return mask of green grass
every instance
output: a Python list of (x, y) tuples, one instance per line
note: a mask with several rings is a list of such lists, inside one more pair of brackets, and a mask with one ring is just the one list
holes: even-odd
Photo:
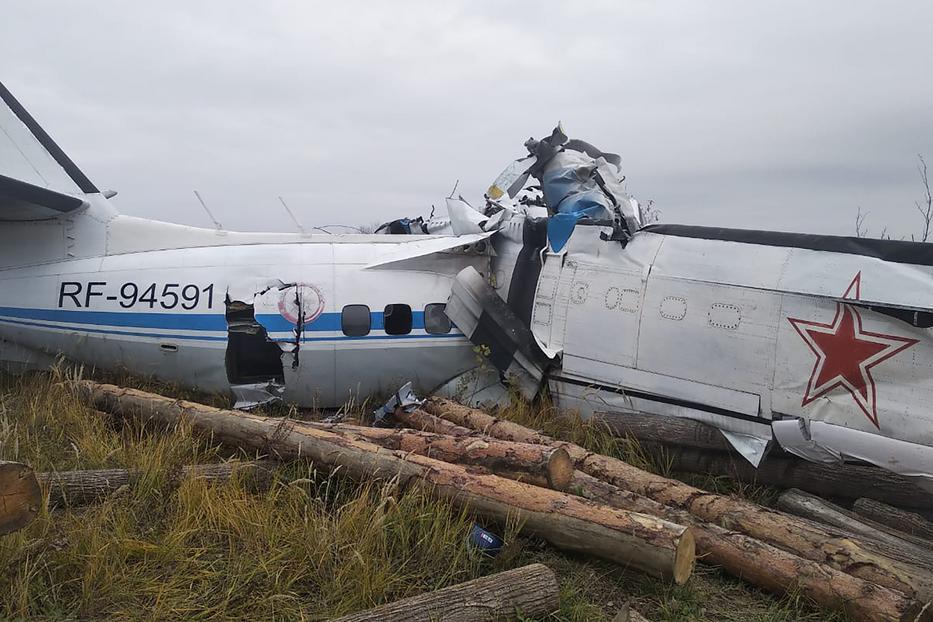
[[(201, 620), (322, 620), (535, 561), (544, 562), (557, 572), (561, 586), (561, 610), (549, 620), (572, 622), (610, 619), (618, 607), (629, 598), (638, 610), (655, 621), (708, 620), (822, 620), (831, 617), (794, 598), (776, 599), (710, 568), (700, 567), (687, 586), (675, 586), (604, 562), (561, 555), (538, 540), (518, 537), (517, 526), (486, 525), (506, 537), (507, 547), (496, 559), (482, 557), (464, 545), (474, 518), (418, 489), (399, 490), (390, 483), (354, 483), (298, 463), (277, 468), (271, 488), (261, 491), (239, 478), (219, 486), (171, 477), (181, 465), (250, 457), (193, 436), (187, 428), (145, 426), (96, 412), (77, 398), (67, 382), (75, 372), (63, 367), (46, 374), (0, 377), (0, 459), (23, 461), (40, 471), (123, 467), (139, 470), (143, 475), (126, 490), (92, 506), (41, 511), (37, 520), (24, 530), (0, 538), (0, 619)], [(657, 456), (639, 456), (637, 446), (578, 419), (556, 417), (546, 404), (534, 407), (517, 402), (501, 414), (558, 436), (662, 472), (665, 466)], [(187, 395), (159, 385), (160, 391), (222, 405), (224, 397)], [(147, 389), (147, 383), (120, 378), (110, 379)]]

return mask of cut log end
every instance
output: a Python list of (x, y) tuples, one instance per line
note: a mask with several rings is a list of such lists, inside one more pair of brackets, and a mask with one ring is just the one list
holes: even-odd
[(42, 494), (36, 475), (30, 467), (21, 463), (0, 461), (0, 535), (16, 531), (23, 528), (35, 519), (41, 506)]
[(550, 455), (548, 459), (547, 470), (548, 485), (552, 488), (560, 491), (566, 491), (570, 484), (574, 476), (575, 468), (573, 461), (567, 451), (561, 448), (556, 448)]
[(680, 537), (675, 550), (675, 554), (672, 579), (678, 585), (684, 585), (692, 574), (696, 559), (696, 548), (695, 539), (691, 529), (687, 528)]

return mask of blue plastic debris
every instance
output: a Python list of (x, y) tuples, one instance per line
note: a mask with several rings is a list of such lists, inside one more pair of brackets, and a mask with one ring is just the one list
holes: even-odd
[(558, 253), (565, 245), (570, 238), (580, 217), (578, 214), (558, 213), (548, 219), (547, 230), (547, 235), (551, 253)]
[(499, 554), (504, 545), (504, 541), (498, 536), (484, 529), (479, 524), (474, 523), (471, 530), (469, 538), (469, 544), (477, 549), (484, 554), (493, 557)]

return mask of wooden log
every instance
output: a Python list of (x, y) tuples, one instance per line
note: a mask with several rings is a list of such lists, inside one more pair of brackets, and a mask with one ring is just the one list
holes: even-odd
[(904, 538), (893, 535), (871, 521), (823, 499), (796, 489), (791, 489), (781, 494), (777, 501), (776, 506), (783, 511), (834, 527), (852, 535), (880, 553), (892, 558), (916, 564), (928, 569), (933, 569), (933, 551), (928, 550), (924, 545), (911, 542)]
[(927, 541), (929, 546), (933, 547), (933, 524), (925, 518), (919, 514), (888, 505), (873, 499), (863, 497), (856, 500), (853, 505), (854, 511), (864, 517), (886, 525), (902, 533)]
[[(690, 526), (694, 534), (698, 561), (720, 567), (730, 574), (776, 594), (803, 594), (821, 607), (845, 612), (853, 620), (872, 622), (879, 620), (914, 620), (922, 608), (920, 603), (900, 592), (877, 585), (813, 560), (805, 559), (746, 535), (700, 520), (685, 510), (663, 505), (653, 500), (602, 481), (577, 470), (569, 490), (588, 498), (610, 506), (657, 516)], [(929, 614), (925, 613), (923, 619), (929, 619)]]
[[(615, 507), (657, 516), (690, 526), (695, 536), (698, 560), (724, 568), (726, 572), (777, 594), (801, 592), (822, 607), (844, 611), (855, 621), (913, 619), (920, 605), (900, 592), (879, 586), (817, 561), (803, 558), (745, 535), (702, 520), (684, 510), (664, 505), (646, 497), (610, 484), (578, 470), (574, 474), (569, 490), (592, 500)], [(419, 420), (426, 429), (443, 429), (436, 421), (447, 421), (429, 414)], [(521, 435), (522, 431), (503, 422), (496, 429), (505, 430), (513, 436)], [(476, 434), (475, 430), (459, 427), (462, 434)], [(586, 457), (587, 451), (577, 452), (578, 457)], [(493, 427), (492, 421), (480, 421)]]
[[(664, 446), (664, 454), (675, 471), (728, 476), (744, 482), (778, 486), (784, 488), (797, 488), (816, 495), (854, 500), (860, 497), (869, 497), (890, 504), (907, 508), (933, 509), (933, 495), (919, 487), (909, 479), (887, 470), (872, 466), (853, 464), (838, 465), (814, 463), (791, 457), (785, 458), (770, 456), (764, 458), (757, 469), (736, 453), (706, 452), (696, 449)], [(656, 451), (645, 444), (646, 451)]]
[(436, 417), (421, 409), (414, 409), (410, 413), (401, 408), (396, 410), (393, 415), (394, 419), (404, 424), (407, 428), (441, 434), (445, 434), (453, 436), (469, 435), (475, 433), (474, 430), (460, 426), (446, 420)]
[(433, 622), (439, 620), (447, 622), (496, 622), (521, 615), (523, 619), (545, 618), (559, 609), (559, 589), (555, 574), (544, 564), (533, 564), (527, 566), (484, 577), (417, 596), (403, 599), (365, 611), (338, 618), (331, 622), (380, 622), (390, 620), (394, 622)]
[(640, 442), (675, 445), (713, 451), (733, 452), (733, 448), (718, 428), (701, 422), (681, 417), (677, 417), (636, 413), (627, 413), (601, 412), (594, 415), (595, 420), (604, 425), (613, 435), (631, 438)]
[(725, 496), (701, 490), (682, 482), (644, 471), (617, 459), (589, 452), (576, 444), (552, 439), (541, 433), (512, 422), (498, 419), (480, 411), (440, 398), (432, 398), (425, 403), (425, 410), (459, 425), (511, 441), (549, 444), (566, 449), (579, 470), (626, 490), (645, 496), (662, 504), (685, 510), (700, 519), (747, 535), (807, 559), (828, 564), (835, 569), (923, 600), (933, 600), (933, 573), (916, 565), (892, 559), (865, 548), (863, 544), (841, 532), (794, 516), (768, 509), (743, 499)]
[(10, 533), (23, 528), (33, 521), (37, 515), (41, 506), (41, 491), (35, 473), (29, 466), (16, 462), (0, 461), (0, 535)]
[(453, 436), (407, 429), (372, 428), (345, 424), (329, 424), (307, 422), (303, 424), (364, 440), (388, 449), (414, 453), (452, 463), (480, 466), (493, 473), (516, 479), (545, 482), (545, 486), (557, 490), (565, 490), (573, 474), (574, 466), (567, 452), (563, 449), (538, 444), (518, 443), (485, 437)]
[(500, 522), (518, 518), (526, 532), (540, 537), (562, 550), (603, 558), (682, 583), (690, 576), (695, 557), (693, 536), (687, 528), (658, 518), (599, 505), (574, 496), (491, 475), (472, 473), (465, 467), (414, 454), (385, 449), (371, 443), (282, 419), (220, 409), (185, 401), (180, 401), (149, 393), (81, 380), (77, 386), (97, 408), (126, 416), (133, 416), (167, 425), (187, 424), (196, 432), (242, 448), (264, 451), (283, 459), (305, 459), (363, 481), (377, 477), (397, 481), (403, 486), (424, 481), (430, 493)]
[[(49, 508), (84, 505), (96, 502), (137, 481), (142, 472), (123, 469), (107, 469), (38, 473), (38, 480), (48, 492)], [(220, 483), (228, 481), (235, 476), (248, 478), (252, 484), (264, 489), (271, 481), (271, 471), (275, 466), (275, 461), (254, 461), (252, 462), (231, 462), (183, 466), (177, 478), (194, 478)]]

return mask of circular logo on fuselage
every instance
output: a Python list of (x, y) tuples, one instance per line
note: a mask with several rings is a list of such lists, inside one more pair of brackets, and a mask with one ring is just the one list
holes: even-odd
[(316, 320), (323, 312), (325, 304), (324, 296), (315, 285), (304, 283), (282, 289), (278, 305), (279, 311), (283, 318), (294, 324), (298, 324), (301, 317), (301, 324), (308, 324)]

